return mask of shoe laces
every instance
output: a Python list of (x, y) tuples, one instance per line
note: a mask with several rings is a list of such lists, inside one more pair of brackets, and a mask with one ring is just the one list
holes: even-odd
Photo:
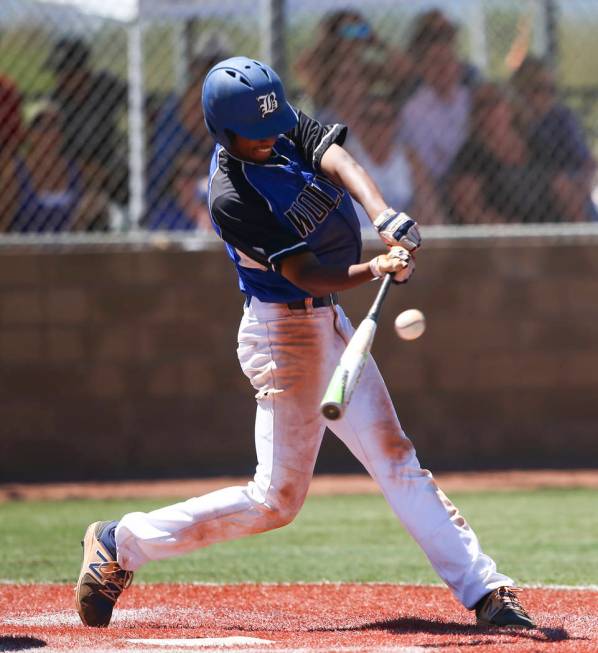
[(106, 580), (106, 584), (98, 591), (114, 603), (122, 592), (130, 587), (134, 576), (134, 572), (122, 569), (118, 563), (114, 561), (103, 562), (98, 566), (99, 570)]
[(529, 615), (523, 607), (517, 595), (523, 589), (515, 587), (500, 587), (497, 591), (502, 603), (504, 607), (512, 610), (522, 616), (529, 618)]

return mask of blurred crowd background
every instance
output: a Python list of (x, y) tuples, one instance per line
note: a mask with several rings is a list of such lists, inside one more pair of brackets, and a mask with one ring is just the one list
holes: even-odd
[(593, 194), (598, 146), (598, 72), (595, 61), (598, 2), (590, 0), (464, 0), (449, 2), (368, 0), (360, 3), (332, 0), (306, 1), (184, 0), (3, 0), (0, 6), (0, 233), (119, 232), (142, 229), (195, 232), (211, 230), (206, 204), (209, 163), (213, 144), (203, 122), (200, 97), (204, 74), (217, 61), (239, 53), (268, 61), (281, 72), (293, 104), (325, 123), (344, 122), (351, 128), (346, 147), (371, 174), (393, 207), (409, 212), (424, 225), (591, 222), (598, 220)]

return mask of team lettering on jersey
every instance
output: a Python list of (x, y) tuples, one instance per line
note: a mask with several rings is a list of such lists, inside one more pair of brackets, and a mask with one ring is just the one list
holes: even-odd
[[(338, 207), (344, 195), (344, 191), (321, 176), (315, 176), (314, 180), (319, 184), (307, 184), (302, 190), (284, 214), (295, 228), (302, 238), (313, 232), (318, 224), (322, 223), (330, 213)], [(325, 188), (331, 192), (326, 192)]]

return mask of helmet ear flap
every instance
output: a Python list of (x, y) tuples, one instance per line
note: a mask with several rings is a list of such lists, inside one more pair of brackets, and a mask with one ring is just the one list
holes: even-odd
[(211, 134), (215, 136), (216, 135), (216, 131), (214, 127), (211, 123), (207, 118), (205, 118), (205, 122), (208, 129)]
[(214, 126), (208, 118), (204, 114), (204, 121), (207, 127), (209, 132), (214, 139), (222, 144), (226, 148), (230, 147), (233, 141), (234, 135), (229, 129), (225, 129), (220, 133), (216, 130)]
[(228, 142), (226, 145), (223, 143), (226, 147), (230, 147), (234, 142), (235, 138), (235, 134), (230, 129), (226, 128), (225, 127), (224, 132), (227, 138)]

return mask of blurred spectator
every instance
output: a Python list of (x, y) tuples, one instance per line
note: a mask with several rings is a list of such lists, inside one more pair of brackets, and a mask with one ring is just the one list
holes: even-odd
[(143, 226), (151, 230), (211, 230), (212, 227), (207, 206), (207, 193), (208, 177), (205, 173), (205, 161), (194, 153), (182, 151), (168, 172), (169, 178), (164, 193), (150, 209)]
[[(362, 98), (360, 109), (361, 118), (350, 132), (344, 146), (360, 164), (365, 167), (382, 191), (385, 198), (394, 209), (411, 213), (422, 224), (435, 224), (445, 222), (444, 213), (435, 188), (425, 168), (412, 148), (401, 143), (399, 139), (399, 123), (396, 118), (397, 114), (396, 103), (385, 94), (371, 95)], [(371, 227), (371, 222), (360, 205), (354, 204), (362, 225)]]
[(126, 205), (128, 196), (128, 167), (122, 143), (123, 137), (118, 128), (118, 120), (127, 103), (127, 85), (107, 71), (93, 71), (90, 65), (90, 49), (80, 38), (63, 38), (56, 43), (45, 65), (55, 74), (55, 87), (51, 96), (64, 114), (65, 150), (71, 160), (77, 161), (82, 168), (85, 186), (106, 192), (117, 204)]
[(165, 98), (164, 94), (157, 92), (147, 92), (145, 97), (144, 108), (145, 129), (147, 133), (153, 136), (155, 134), (157, 122), (164, 105)]
[(353, 125), (358, 120), (357, 103), (368, 91), (392, 93), (399, 101), (403, 100), (413, 88), (412, 63), (405, 53), (391, 48), (379, 38), (372, 27), (357, 10), (339, 10), (327, 14), (320, 23), (314, 45), (300, 54), (295, 67), (295, 72), (303, 88), (313, 103), (312, 113), (323, 122), (343, 121)]
[(16, 158), (16, 174), (18, 182), (18, 203), (16, 211), (8, 230), (22, 232), (52, 232), (68, 230), (106, 229), (108, 214), (107, 197), (103, 203), (100, 196), (84, 192), (79, 165), (64, 154), (63, 116), (56, 106), (48, 105), (38, 109), (33, 115), (27, 128), (21, 155)]
[(0, 76), (0, 232), (7, 230), (12, 223), (18, 210), (19, 185), (17, 175), (17, 162), (16, 155), (21, 142), (23, 133), (22, 122), (22, 102), (21, 95), (15, 83), (7, 77)]
[(549, 179), (542, 168), (535, 163), (529, 146), (516, 126), (514, 110), (504, 91), (495, 84), (484, 84), (479, 86), (474, 95), (471, 120), (471, 135), (454, 162), (447, 185), (455, 223), (470, 223), (550, 222), (558, 219), (549, 189)]
[(551, 188), (555, 200), (564, 220), (576, 221), (593, 220), (597, 218), (596, 209), (591, 199), (591, 193), (596, 164), (588, 146), (580, 124), (573, 112), (560, 101), (558, 97), (555, 77), (552, 68), (544, 61), (535, 57), (527, 57), (511, 77), (511, 85), (516, 94), (520, 124), (529, 143), (535, 162), (544, 168), (551, 177)]
[(179, 154), (183, 151), (193, 152), (200, 161), (200, 167), (203, 175), (207, 175), (213, 150), (213, 142), (205, 124), (202, 111), (201, 94), (204, 77), (211, 67), (229, 55), (216, 47), (211, 51), (211, 44), (196, 55), (189, 66), (189, 80), (181, 96), (172, 95), (167, 98), (155, 121), (155, 130), (150, 140), (150, 157), (148, 179), (148, 202), (150, 206), (157, 204), (170, 185), (173, 175), (173, 167)]
[(470, 116), (472, 88), (477, 81), (477, 73), (475, 69), (459, 60), (456, 42), (458, 28), (438, 10), (432, 10), (419, 16), (416, 21), (408, 49), (422, 81), (402, 110), (402, 139), (416, 150), (434, 180), (442, 180), (467, 136)]

